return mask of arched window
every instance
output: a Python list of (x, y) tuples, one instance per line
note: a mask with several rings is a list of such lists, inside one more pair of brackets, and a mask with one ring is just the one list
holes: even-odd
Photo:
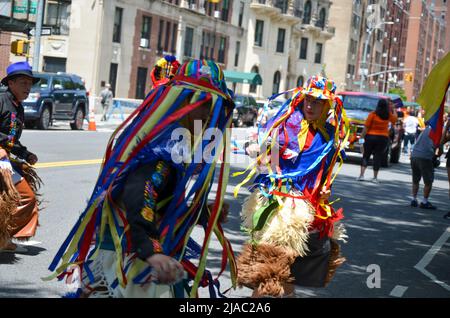
[(306, 1), (304, 8), (303, 23), (304, 24), (310, 24), (311, 16), (311, 1)]
[(304, 78), (303, 76), (299, 76), (297, 79), (297, 87), (303, 86), (304, 82)]
[(319, 19), (317, 21), (316, 26), (322, 28), (323, 30), (325, 26), (326, 12), (325, 8), (322, 8), (319, 13)]
[[(251, 84), (249, 90), (250, 93), (256, 93), (257, 86), (253, 84)], [(251, 73), (258, 73), (259, 75), (259, 70), (257, 66), (253, 66), (251, 70)]]
[(281, 75), (279, 71), (276, 71), (274, 75), (273, 81), (273, 85), (272, 94), (276, 94), (279, 93), (280, 85), (280, 83)]

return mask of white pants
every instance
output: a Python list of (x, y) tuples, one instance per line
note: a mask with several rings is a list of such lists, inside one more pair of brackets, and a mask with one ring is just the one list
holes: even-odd
[[(155, 284), (150, 282), (145, 284), (135, 284), (130, 280), (124, 288), (118, 284), (114, 290), (111, 286), (116, 278), (116, 252), (101, 249), (97, 257), (90, 266), (90, 268), (94, 276), (94, 283), (90, 283), (89, 280), (84, 270), (81, 285), (82, 291), (89, 295), (89, 298), (175, 298), (172, 285)], [(91, 292), (92, 288), (95, 290)]]

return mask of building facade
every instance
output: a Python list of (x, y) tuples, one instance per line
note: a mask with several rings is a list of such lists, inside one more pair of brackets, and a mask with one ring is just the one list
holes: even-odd
[(291, 88), (302, 85), (309, 76), (323, 72), (324, 64), (323, 58), (325, 47), (325, 42), (334, 35), (334, 30), (328, 26), (328, 20), (331, 2), (327, 0), (306, 1), (300, 0), (252, 0), (249, 6), (249, 11), (247, 15), (247, 26), (244, 43), (246, 52), (242, 70), (246, 72), (259, 73), (263, 80), (262, 86), (246, 85), (237, 88), (237, 92), (252, 95), (259, 99), (263, 99)]
[(336, 29), (336, 36), (330, 40), (326, 47), (325, 56), (325, 60), (330, 77), (334, 78), (339, 90), (360, 91), (376, 91), (380, 90), (380, 83), (383, 79), (384, 74), (382, 73), (387, 67), (382, 64), (383, 50), (383, 41), (387, 36), (386, 29), (387, 25), (386, 14), (389, 0), (376, 1), (358, 0), (343, 0), (334, 2), (332, 7), (330, 19), (330, 25)]
[[(163, 1), (127, 0), (97, 1), (93, 4), (86, 0), (74, 0), (72, 4), (79, 4), (81, 11), (78, 26), (71, 26), (68, 65), (68, 71), (79, 74), (85, 78), (88, 87), (94, 95), (98, 94), (105, 83), (110, 83), (116, 96), (126, 98), (143, 98), (150, 88), (150, 73), (156, 61), (167, 54), (174, 54), (182, 62), (192, 58), (215, 59), (225, 70), (237, 43), (243, 34), (242, 28), (234, 25), (232, 19), (236, 1), (226, 0), (216, 3), (199, 0), (169, 0)], [(83, 51), (80, 47), (91, 48)]]
[(408, 99), (412, 101), (416, 100), (427, 77), (432, 68), (448, 51), (448, 44), (446, 41), (447, 24), (446, 23), (449, 5), (448, 1), (440, 0), (433, 1), (431, 0), (411, 0), (407, 43), (406, 50), (405, 67), (410, 70), (413, 75), (412, 82), (404, 82), (405, 93)]

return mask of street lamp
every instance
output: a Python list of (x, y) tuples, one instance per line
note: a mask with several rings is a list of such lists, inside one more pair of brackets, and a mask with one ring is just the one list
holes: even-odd
[(395, 23), (391, 21), (388, 22), (381, 22), (374, 26), (367, 29), (367, 34), (363, 52), (363, 59), (360, 68), (360, 92), (362, 92), (363, 88), (364, 81), (365, 75), (363, 74), (363, 70), (362, 66), (364, 66), (364, 68), (367, 68), (366, 61), (367, 50), (368, 48), (369, 42), (371, 35), (374, 30), (379, 28), (383, 25), (385, 24), (389, 24), (390, 25)]

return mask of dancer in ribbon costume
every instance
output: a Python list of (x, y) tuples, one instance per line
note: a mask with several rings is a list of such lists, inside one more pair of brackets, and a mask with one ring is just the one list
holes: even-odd
[(151, 77), (153, 88), (155, 88), (160, 85), (166, 84), (176, 73), (180, 65), (180, 63), (176, 60), (175, 56), (170, 55), (166, 55), (158, 60), (155, 65), (151, 72)]
[[(76, 269), (81, 277), (81, 287), (75, 296), (92, 297), (197, 297), (198, 286), (208, 286), (212, 297), (216, 297), (217, 282), (205, 268), (209, 242), (213, 233), (223, 247), (221, 275), (229, 263), (233, 288), (235, 284), (236, 272), (234, 258), (230, 243), (224, 236), (220, 222), (229, 171), (229, 142), (224, 132), (231, 124), (234, 104), (225, 83), (223, 73), (219, 66), (213, 62), (204, 60), (194, 60), (182, 65), (177, 74), (168, 84), (159, 86), (151, 91), (143, 103), (113, 134), (108, 144), (100, 174), (87, 207), (59, 250), (49, 269), (55, 272), (51, 277), (70, 278)], [(202, 226), (206, 234), (200, 245), (191, 238), (191, 233), (196, 225)], [(214, 203), (208, 204), (207, 200), (217, 172), (219, 181)], [(211, 151), (211, 138), (202, 137), (209, 127), (220, 133), (214, 136), (215, 147)], [(189, 138), (178, 138), (187, 131), (195, 134), (194, 142)], [(217, 160), (222, 154), (225, 159), (216, 173)], [(210, 161), (201, 159), (208, 148), (211, 155)], [(202, 120), (199, 131), (195, 131), (194, 120)]]
[(294, 291), (294, 285), (322, 287), (330, 280), (336, 269), (344, 260), (340, 255), (340, 250), (337, 240), (346, 238), (344, 227), (335, 223), (343, 218), (342, 209), (335, 211), (328, 200), (332, 183), (337, 173), (333, 174), (333, 168), (338, 160), (342, 166), (345, 144), (348, 137), (348, 125), (341, 100), (335, 94), (336, 87), (333, 81), (319, 76), (309, 78), (305, 88), (297, 88), (275, 116), (269, 120), (264, 130), (259, 130), (258, 156), (254, 164), (247, 169), (248, 177), (234, 189), (236, 196), (240, 187), (251, 179), (262, 166), (264, 170), (255, 179), (254, 190), (243, 206), (242, 212), (243, 224), (251, 236), (251, 241), (245, 245), (237, 261), (238, 267), (238, 285), (254, 289), (253, 297), (269, 296), (280, 297), (292, 295)]

